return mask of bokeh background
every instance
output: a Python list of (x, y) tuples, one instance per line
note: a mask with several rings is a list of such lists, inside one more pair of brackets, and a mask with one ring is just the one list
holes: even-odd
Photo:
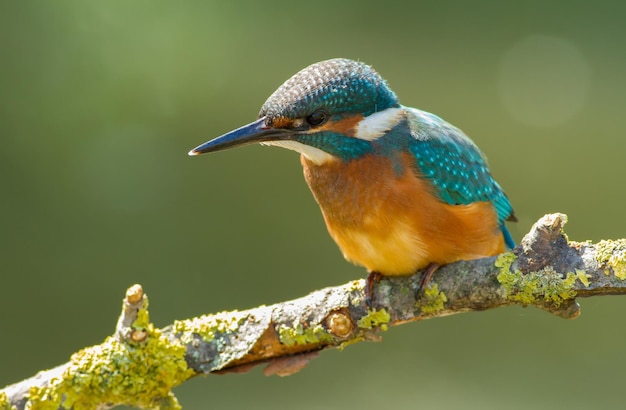
[[(215, 311), (247, 308), (302, 296), (310, 291), (365, 276), (364, 271), (345, 262), (327, 234), (319, 211), (304, 182), (295, 152), (254, 146), (197, 158), (189, 158), (186, 151), (204, 141), (253, 120), (266, 97), (296, 71), (316, 61), (339, 56), (363, 60), (381, 72), (404, 104), (432, 111), (465, 130), (488, 155), (493, 172), (510, 197), (520, 222), (510, 227), (517, 240), (539, 216), (556, 210), (569, 214), (568, 236), (577, 240), (626, 237), (623, 181), (626, 146), (626, 3), (619, 1), (366, 1), (266, 2), (166, 1), (0, 1), (0, 387), (63, 362), (77, 349), (101, 342), (113, 330), (126, 287), (141, 282), (151, 299), (151, 313), (156, 325)], [(265, 377), (258, 368), (248, 374), (199, 377), (175, 390), (186, 409), (223, 408), (287, 409), (402, 408), (475, 409), (610, 408), (624, 401), (623, 375), (626, 364), (626, 298), (604, 297), (582, 300), (582, 317), (567, 322), (534, 309), (510, 308), (462, 315), (392, 328), (381, 343), (360, 343), (341, 352), (328, 350), (300, 373), (289, 378)]]

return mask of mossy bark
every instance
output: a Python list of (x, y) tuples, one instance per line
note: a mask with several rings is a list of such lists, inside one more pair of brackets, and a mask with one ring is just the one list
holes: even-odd
[(553, 214), (542, 217), (515, 249), (499, 256), (471, 261), (463, 261), (440, 267), (434, 274), (427, 288), (418, 293), (422, 272), (406, 277), (384, 277), (374, 284), (369, 299), (365, 293), (365, 280), (320, 290), (295, 300), (243, 311), (223, 312), (180, 321), (162, 329), (155, 329), (149, 319), (146, 297), (138, 284), (128, 289), (115, 334), (101, 344), (78, 351), (67, 363), (0, 390), (0, 409), (101, 409), (123, 404), (144, 408), (180, 408), (170, 389), (199, 374), (245, 371), (257, 364), (268, 363), (266, 374), (289, 375), (299, 371), (321, 350), (334, 347), (342, 348), (363, 340), (380, 340), (379, 332), (404, 323), (470, 311), (479, 311), (509, 305), (535, 306), (565, 318), (576, 318), (580, 310), (575, 297), (626, 293), (626, 240), (602, 241), (598, 244), (571, 242), (564, 233), (565, 215)]

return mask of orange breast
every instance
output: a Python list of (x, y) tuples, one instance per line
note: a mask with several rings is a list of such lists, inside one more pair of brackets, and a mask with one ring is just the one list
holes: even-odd
[(349, 261), (386, 275), (409, 275), (433, 262), (444, 264), (460, 260), (494, 255), (505, 251), (504, 241), (493, 206), (487, 202), (478, 202), (468, 205), (448, 205), (436, 198), (430, 183), (418, 175), (412, 157), (402, 154), (394, 164), (386, 157), (370, 155), (348, 162), (338, 160), (318, 166), (302, 157), (305, 178), (321, 208), (329, 232)]

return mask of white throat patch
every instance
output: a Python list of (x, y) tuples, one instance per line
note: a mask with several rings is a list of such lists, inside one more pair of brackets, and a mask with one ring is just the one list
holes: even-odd
[(321, 165), (334, 159), (332, 155), (320, 149), (300, 143), (301, 142), (286, 140), (288, 141), (272, 141), (262, 142), (261, 145), (274, 146), (285, 148), (291, 150), (298, 152), (311, 161), (317, 165)]
[(382, 111), (376, 112), (364, 118), (357, 124), (356, 129), (355, 137), (363, 140), (372, 141), (382, 136), (400, 122), (405, 111), (402, 107), (391, 107)]

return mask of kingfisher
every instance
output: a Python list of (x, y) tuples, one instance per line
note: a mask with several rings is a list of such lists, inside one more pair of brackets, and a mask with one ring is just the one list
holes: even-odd
[(257, 120), (209, 141), (191, 150), (188, 155), (197, 155), (255, 143), (286, 148), (299, 153), (305, 179), (321, 209), (328, 231), (347, 260), (364, 267), (369, 271), (366, 293), (371, 292), (372, 282), (383, 276), (412, 275), (423, 268), (420, 290), (440, 265), (496, 255), (516, 246), (504, 222), (516, 220), (511, 203), (500, 186), (491, 175), (486, 158), (473, 141), (458, 128), (431, 113), (402, 105), (382, 77), (369, 65), (348, 59), (338, 58), (319, 62), (302, 69), (278, 88), (262, 106)]

